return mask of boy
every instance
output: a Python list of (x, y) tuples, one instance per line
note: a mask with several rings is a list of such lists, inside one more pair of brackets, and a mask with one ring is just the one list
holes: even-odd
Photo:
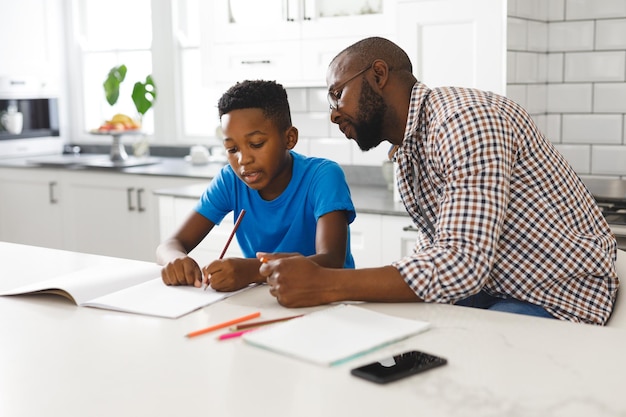
[[(266, 280), (259, 273), (260, 262), (254, 257), (258, 251), (300, 253), (319, 265), (331, 268), (354, 268), (354, 263), (349, 247), (349, 224), (355, 219), (355, 212), (343, 171), (335, 162), (319, 158), (308, 158), (292, 151), (298, 140), (298, 132), (291, 122), (290, 110), (285, 89), (275, 82), (258, 80), (238, 83), (225, 92), (218, 102), (218, 111), (224, 136), (223, 142), (229, 162), (211, 182), (192, 213), (174, 236), (160, 244), (157, 250), (157, 262), (163, 266), (162, 277), (165, 284), (172, 285), (209, 285), (217, 291), (234, 291)], [(198, 264), (188, 255), (223, 218), (229, 212), (239, 213), (243, 209), (247, 211), (235, 235), (246, 258), (230, 258), (213, 261), (201, 270)]]

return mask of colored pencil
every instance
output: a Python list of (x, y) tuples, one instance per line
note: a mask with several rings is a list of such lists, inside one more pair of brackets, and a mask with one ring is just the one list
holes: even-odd
[(303, 315), (295, 315), (297, 316), (292, 316), (274, 319), (250, 323), (242, 324), (235, 325), (230, 327), (230, 331), (236, 331), (258, 327), (274, 323), (290, 320), (301, 316)]
[(249, 328), (249, 329), (238, 331), (223, 334), (218, 337), (218, 340), (225, 340), (239, 337), (248, 332), (250, 332), (258, 329), (256, 328)]
[(258, 317), (262, 314), (260, 312), (256, 312), (251, 314), (231, 320), (218, 324), (199, 330), (191, 332), (185, 335), (189, 338), (204, 334), (209, 332), (227, 327), (244, 321), (253, 319)]
[[(246, 212), (245, 209), (242, 209), (235, 223), (232, 231), (219, 257), (219, 259), (223, 259), (224, 256), (237, 230)], [(207, 290), (209, 286), (208, 281), (207, 284), (204, 288), (205, 292)]]

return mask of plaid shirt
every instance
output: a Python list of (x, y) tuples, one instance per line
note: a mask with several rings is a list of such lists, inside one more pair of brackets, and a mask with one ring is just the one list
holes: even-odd
[(609, 318), (619, 285), (614, 265), (616, 257), (616, 241), (592, 196), (567, 162), (541, 133), (523, 108), (504, 97), (474, 89), (452, 88), (429, 89), (418, 81), (413, 88), (404, 140), (392, 157), (396, 163), (399, 191), (407, 211), (420, 231), (414, 252), (392, 264), (421, 299), (428, 302), (453, 303), (483, 290), (496, 297), (511, 297), (541, 306), (557, 318), (578, 322), (602, 324)]

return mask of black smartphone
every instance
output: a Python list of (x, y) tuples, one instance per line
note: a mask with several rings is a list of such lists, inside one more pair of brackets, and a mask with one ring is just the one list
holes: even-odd
[(377, 362), (374, 362), (351, 370), (351, 374), (379, 384), (384, 384), (446, 364), (447, 359), (419, 351), (408, 351), (403, 353), (386, 358)]

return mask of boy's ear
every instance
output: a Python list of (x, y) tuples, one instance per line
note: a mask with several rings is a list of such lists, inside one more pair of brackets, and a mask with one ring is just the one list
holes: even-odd
[(286, 141), (287, 149), (291, 150), (292, 149), (294, 148), (298, 141), (298, 131), (296, 127), (292, 126), (286, 130)]

